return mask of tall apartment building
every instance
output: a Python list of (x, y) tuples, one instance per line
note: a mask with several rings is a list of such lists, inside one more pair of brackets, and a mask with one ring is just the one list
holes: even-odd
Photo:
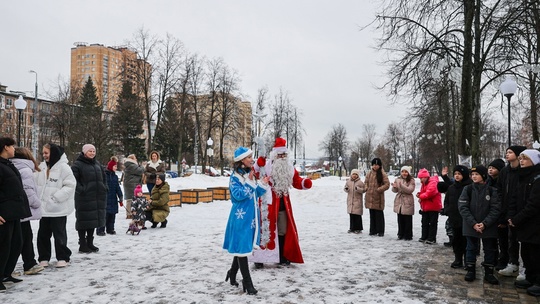
[(112, 111), (115, 109), (118, 96), (121, 91), (123, 82), (127, 80), (131, 81), (135, 93), (137, 88), (137, 84), (134, 80), (136, 79), (137, 71), (141, 66), (149, 68), (149, 64), (137, 59), (137, 54), (133, 51), (125, 47), (110, 47), (99, 44), (89, 44), (81, 42), (76, 42), (71, 50), (71, 84), (83, 87), (90, 76), (97, 90), (97, 95), (105, 111)]

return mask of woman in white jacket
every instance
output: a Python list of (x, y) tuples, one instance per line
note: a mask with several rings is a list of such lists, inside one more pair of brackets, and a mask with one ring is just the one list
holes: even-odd
[(35, 176), (36, 183), (38, 187), (38, 194), (42, 204), (42, 216), (39, 227), (37, 239), (37, 245), (39, 256), (40, 265), (44, 267), (49, 266), (49, 261), (51, 258), (51, 237), (54, 236), (54, 243), (57, 262), (56, 267), (65, 267), (69, 263), (72, 252), (67, 246), (67, 234), (66, 230), (67, 216), (74, 211), (74, 197), (76, 184), (76, 180), (70, 167), (66, 156), (62, 147), (54, 144), (46, 144), (43, 148), (43, 157), (44, 161), (40, 165), (40, 171)]
[(30, 220), (39, 220), (41, 217), (41, 202), (37, 193), (37, 187), (34, 178), (34, 172), (39, 171), (38, 164), (34, 158), (31, 151), (28, 148), (20, 147), (15, 148), (15, 156), (11, 160), (20, 173), (24, 189), (27, 196), (32, 216), (21, 220), (22, 244), (22, 249), (21, 253), (23, 264), (24, 274), (29, 275), (34, 275), (45, 269), (36, 262), (33, 241), (33, 234), (30, 222)]

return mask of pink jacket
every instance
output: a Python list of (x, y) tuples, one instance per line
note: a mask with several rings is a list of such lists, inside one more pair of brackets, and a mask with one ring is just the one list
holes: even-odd
[(427, 184), (422, 184), (421, 187), (418, 198), (419, 198), (420, 206), (422, 211), (434, 211), (439, 212), (442, 208), (442, 204), (441, 195), (438, 191), (437, 186), (439, 180), (438, 176), (433, 176), (429, 178), (429, 179)]

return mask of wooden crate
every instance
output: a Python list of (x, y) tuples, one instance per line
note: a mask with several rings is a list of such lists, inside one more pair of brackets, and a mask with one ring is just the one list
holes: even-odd
[(194, 204), (196, 204), (200, 202), (204, 202), (208, 203), (213, 201), (213, 191), (208, 189), (186, 189), (182, 190), (178, 190), (181, 194), (181, 203)]
[(213, 200), (230, 200), (230, 191), (228, 187), (210, 187), (206, 189), (208, 189), (213, 191)]
[(311, 173), (307, 173), (307, 177), (313, 180), (321, 178), (321, 174), (318, 172), (309, 172)]
[[(171, 206), (180, 206), (180, 208), (182, 204), (181, 197), (181, 193), (177, 192), (170, 192), (169, 195), (169, 200), (168, 205)], [(148, 193), (143, 193), (143, 195), (148, 201), (150, 198), (150, 194)]]

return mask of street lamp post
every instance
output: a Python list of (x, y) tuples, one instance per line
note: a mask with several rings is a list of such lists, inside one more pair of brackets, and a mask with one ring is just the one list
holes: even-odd
[(38, 97), (38, 75), (36, 71), (30, 69), (29, 73), (34, 73), (35, 75), (35, 92), (33, 110), (33, 115), (32, 134), (32, 138), (33, 156), (37, 159), (38, 152), (39, 138), (39, 120)]
[(402, 153), (400, 149), (397, 154), (398, 160), (398, 167), (401, 168), (401, 161)]
[(22, 147), (23, 145), (22, 141), (21, 140), (21, 127), (23, 115), (23, 111), (26, 107), (27, 106), (27, 102), (23, 99), (22, 95), (19, 95), (19, 97), (15, 102), (15, 107), (18, 112), (18, 133), (17, 138), (18, 146)]
[(515, 93), (517, 89), (517, 84), (512, 78), (508, 77), (507, 77), (503, 83), (501, 83), (500, 87), (500, 91), (506, 98), (507, 96), (508, 104), (508, 146), (511, 146), (511, 109), (510, 104), (511, 98)]
[[(212, 165), (213, 147), (212, 149), (213, 143), (213, 141), (210, 136), (209, 139), (207, 141), (207, 154), (209, 158), (209, 167), (213, 166)], [(210, 168), (209, 169), (210, 171)]]
[(339, 156), (338, 160), (339, 170), (339, 175), (341, 181), (342, 169), (342, 156)]

